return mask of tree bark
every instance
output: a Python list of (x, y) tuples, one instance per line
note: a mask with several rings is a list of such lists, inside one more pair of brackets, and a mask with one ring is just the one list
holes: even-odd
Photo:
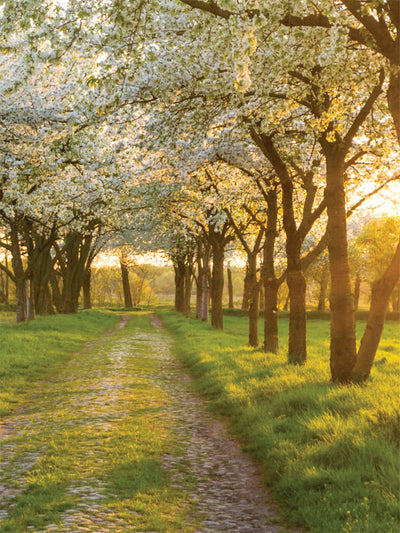
[(395, 312), (399, 312), (400, 310), (400, 284), (394, 291), (392, 295), (392, 311)]
[(391, 73), (389, 83), (389, 87), (387, 93), (387, 97), (389, 110), (392, 116), (398, 141), (400, 143), (400, 66), (392, 67), (396, 70)]
[(210, 245), (204, 238), (200, 237), (197, 240), (197, 244), (196, 261), (197, 265), (196, 288), (196, 318), (204, 321), (208, 321), (209, 309), (209, 299), (210, 259)]
[(356, 343), (354, 302), (352, 293), (348, 252), (346, 207), (344, 184), (344, 154), (336, 144), (332, 144), (330, 147), (326, 147), (327, 180), (326, 193), (328, 220), (327, 226), (330, 274), (331, 282), (330, 298), (331, 320), (331, 344), (330, 363), (331, 373), (333, 381), (345, 382), (350, 380), (352, 372), (356, 359)]
[(259, 306), (260, 310), (264, 310), (265, 306), (265, 290), (264, 285), (262, 282), (262, 277), (263, 275), (261, 273), (261, 278), (259, 284)]
[(354, 285), (354, 291), (353, 295), (354, 299), (354, 310), (356, 311), (358, 310), (360, 294), (361, 279), (360, 274), (361, 273), (357, 272)]
[(120, 265), (122, 285), (123, 290), (124, 302), (124, 306), (127, 308), (132, 308), (132, 296), (130, 287), (129, 276), (129, 272), (127, 264), (122, 260), (120, 260)]
[(91, 281), (92, 273), (90, 265), (89, 267), (85, 269), (85, 273), (84, 275), (82, 288), (83, 292), (83, 308), (86, 309), (91, 309), (92, 307), (91, 296)]
[(320, 288), (318, 302), (318, 311), (324, 312), (326, 308), (326, 301), (327, 291), (329, 279), (329, 269), (328, 264), (325, 265), (323, 269), (320, 281), (319, 280)]
[(259, 303), (259, 287), (257, 277), (257, 253), (248, 254), (248, 271), (249, 301), (249, 345), (253, 347), (257, 347), (259, 343), (258, 336)]
[(276, 278), (267, 278), (265, 281), (265, 298), (264, 321), (264, 350), (267, 352), (277, 353), (279, 348), (278, 325), (278, 292), (280, 284)]
[(184, 282), (184, 291), (183, 312), (185, 317), (189, 318), (191, 313), (191, 300), (192, 282), (193, 280), (191, 271), (190, 266), (186, 265), (185, 269)]
[(306, 283), (305, 278), (301, 270), (289, 270), (287, 273), (287, 283), (289, 288), (290, 300), (290, 313), (289, 344), (288, 357), (290, 363), (301, 364), (305, 362), (307, 357), (306, 346), (306, 308), (305, 304), (306, 288)]
[(175, 309), (180, 312), (184, 312), (185, 285), (185, 267), (184, 260), (179, 260), (174, 263), (175, 281)]
[(267, 352), (277, 353), (279, 348), (278, 329), (278, 293), (280, 282), (276, 279), (274, 261), (275, 240), (278, 234), (277, 227), (278, 216), (277, 195), (276, 187), (269, 189), (267, 193), (268, 216), (263, 251), (263, 268), (262, 272), (263, 278), (265, 298), (264, 315), (264, 350)]
[(224, 280), (224, 257), (225, 239), (221, 236), (214, 234), (211, 241), (213, 262), (211, 284), (211, 325), (218, 329), (223, 329), (223, 317), (222, 304)]
[(369, 376), (380, 340), (383, 328), (390, 297), (400, 277), (400, 241), (390, 264), (381, 278), (374, 283), (372, 288), (371, 303), (365, 331), (361, 341), (356, 363), (352, 371), (352, 379), (355, 381), (365, 381)]
[(228, 297), (228, 307), (229, 309), (233, 309), (234, 307), (233, 292), (232, 273), (230, 268), (228, 266), (227, 271), (227, 277)]
[(249, 308), (250, 293), (249, 278), (249, 267), (247, 262), (246, 264), (246, 270), (243, 285), (243, 293), (242, 300), (241, 309), (246, 310)]

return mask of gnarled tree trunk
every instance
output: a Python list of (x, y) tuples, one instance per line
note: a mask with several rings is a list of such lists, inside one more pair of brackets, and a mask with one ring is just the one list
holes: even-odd
[(228, 307), (229, 309), (233, 309), (234, 307), (233, 292), (232, 273), (231, 269), (228, 266), (227, 271), (227, 278), (228, 298)]

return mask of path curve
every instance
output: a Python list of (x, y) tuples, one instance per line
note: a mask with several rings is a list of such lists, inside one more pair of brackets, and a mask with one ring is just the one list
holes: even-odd
[[(82, 428), (82, 438), (76, 453), (76, 467), (79, 471), (67, 491), (76, 503), (62, 512), (60, 523), (46, 525), (40, 531), (109, 533), (120, 531), (140, 531), (106, 505), (111, 489), (98, 474), (97, 466), (105, 458), (101, 440), (111, 438), (115, 426), (125, 422), (132, 407), (132, 391), (135, 386), (157, 387), (166, 399), (157, 411), (157, 419), (166, 423), (180, 446), (162, 454), (160, 459), (164, 469), (171, 473), (171, 486), (188, 493), (186, 526), (181, 531), (196, 531), (200, 533), (277, 533), (283, 531), (276, 510), (264, 488), (258, 466), (242, 453), (236, 441), (229, 436), (224, 424), (207, 410), (206, 401), (194, 394), (190, 379), (183, 370), (173, 354), (171, 336), (163, 329), (159, 318), (153, 315), (149, 317), (153, 327), (144, 331), (137, 329), (118, 332), (99, 350), (95, 343), (69, 361), (57, 376), (50, 382), (42, 385), (40, 393), (32, 404), (6, 422), (7, 430), (1, 438), (0, 496), (0, 525), (12, 510), (18, 495), (23, 492), (32, 469), (49, 451), (49, 436), (65, 431), (76, 432)], [(146, 352), (157, 363), (152, 374), (141, 373), (139, 357), (144, 357)], [(30, 445), (21, 452), (17, 444), (30, 434)], [(124, 317), (117, 329), (126, 326), (129, 317)], [(89, 437), (83, 432), (88, 425), (92, 429)], [(25, 531), (39, 531), (31, 525)]]

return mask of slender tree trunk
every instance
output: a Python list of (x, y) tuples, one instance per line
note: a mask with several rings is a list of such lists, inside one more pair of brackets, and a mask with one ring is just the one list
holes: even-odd
[(184, 291), (183, 312), (185, 316), (185, 317), (189, 318), (191, 313), (191, 299), (192, 283), (193, 279), (191, 273), (190, 267), (186, 266), (185, 270), (184, 281)]
[(233, 292), (232, 273), (230, 268), (228, 266), (227, 271), (227, 277), (228, 297), (228, 307), (229, 309), (233, 309), (234, 307)]
[(360, 294), (361, 279), (360, 274), (361, 273), (357, 272), (355, 280), (354, 289), (354, 295), (353, 293), (354, 301), (354, 310), (356, 311), (358, 310)]
[(195, 282), (196, 284), (196, 319), (201, 319), (202, 315), (202, 310), (203, 288), (203, 280), (202, 280), (204, 265), (204, 253), (202, 243), (199, 238), (197, 241), (196, 263), (197, 265), (197, 274)]
[(209, 264), (206, 269), (203, 270), (201, 282), (202, 286), (201, 316), (200, 314), (201, 321), (208, 322), (209, 320), (210, 296), (210, 279)]
[(185, 287), (185, 266), (184, 261), (179, 261), (174, 264), (175, 278), (175, 309), (180, 312), (184, 312)]
[[(89, 267), (85, 269), (85, 271), (82, 288), (83, 292), (83, 308), (86, 309), (91, 309), (92, 307), (91, 296), (91, 277), (92, 273), (90, 265)], [(130, 306), (125, 306), (128, 307), (132, 307)], [(128, 282), (129, 284), (129, 279)]]
[(259, 292), (257, 276), (257, 253), (253, 254), (248, 254), (248, 275), (249, 293), (250, 297), (249, 302), (249, 346), (257, 347), (259, 343), (258, 336), (259, 303)]
[(15, 227), (11, 227), (10, 236), (12, 250), (11, 252), (12, 256), (11, 263), (15, 278), (16, 292), (17, 320), (17, 322), (24, 322), (26, 318), (26, 302), (25, 281), (26, 277), (22, 261), (20, 248), (18, 231)]
[(394, 122), (395, 130), (397, 134), (398, 142), (400, 143), (400, 66), (393, 67), (393, 70), (390, 76), (389, 87), (387, 93), (388, 106)]
[(246, 265), (246, 270), (243, 285), (243, 293), (241, 309), (246, 310), (249, 308), (249, 301), (251, 297), (250, 295), (249, 276), (249, 267), (247, 262)]
[(356, 363), (352, 371), (352, 378), (356, 381), (365, 381), (369, 376), (381, 337), (390, 296), (396, 285), (400, 276), (400, 241), (390, 264), (381, 278), (374, 283), (372, 288), (371, 303), (365, 331), (361, 341)]
[(350, 381), (352, 372), (356, 359), (356, 342), (354, 302), (351, 287), (350, 269), (348, 255), (347, 224), (344, 182), (344, 155), (337, 146), (333, 145), (326, 151), (327, 177), (326, 197), (327, 201), (328, 222), (327, 226), (330, 274), (331, 282), (330, 302), (331, 316), (331, 346), (330, 363), (332, 380), (342, 382)]
[(127, 264), (123, 261), (120, 261), (120, 265), (122, 284), (124, 300), (124, 305), (127, 309), (132, 307), (132, 298), (129, 279), (129, 272)]
[(327, 291), (329, 279), (329, 268), (327, 263), (325, 268), (325, 266), (324, 266), (322, 274), (320, 281), (320, 287), (318, 303), (318, 311), (324, 312), (326, 308), (326, 301)]
[(218, 329), (223, 329), (223, 317), (222, 304), (224, 280), (224, 248), (225, 246), (224, 239), (214, 235), (212, 242), (212, 250), (213, 262), (211, 284), (211, 325)]

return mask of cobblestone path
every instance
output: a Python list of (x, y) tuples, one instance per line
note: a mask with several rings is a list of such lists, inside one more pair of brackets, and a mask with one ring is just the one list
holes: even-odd
[[(223, 424), (208, 412), (204, 401), (192, 392), (190, 380), (173, 357), (171, 338), (155, 317), (134, 317), (125, 329), (126, 320), (120, 324), (120, 330), (94, 343), (70, 360), (55, 378), (41, 385), (41, 389), (26, 408), (4, 422), (0, 432), (0, 531), (10, 531), (10, 520), (21, 512), (29, 497), (30, 509), (38, 508), (36, 523), (26, 523), (19, 531), (91, 532), (154, 531), (279, 533), (286, 530), (280, 526), (276, 513), (262, 484), (257, 467), (240, 451), (236, 442), (229, 437)], [(141, 473), (141, 486), (133, 478), (123, 487), (118, 476), (136, 470)], [(163, 519), (150, 521), (145, 515), (152, 505)], [(168, 479), (168, 489), (157, 489), (159, 472)], [(46, 495), (47, 507), (37, 503), (43, 496), (43, 491), (51, 492)], [(152, 457), (146, 457), (147, 444), (152, 441)], [(154, 441), (157, 451), (154, 455)]]

